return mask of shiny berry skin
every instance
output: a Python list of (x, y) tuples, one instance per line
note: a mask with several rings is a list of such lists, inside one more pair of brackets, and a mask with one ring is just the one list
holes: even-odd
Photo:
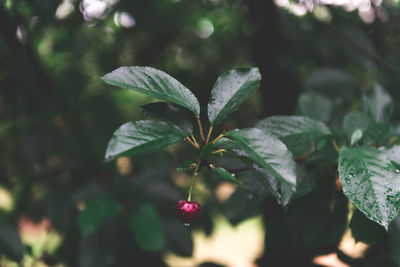
[(192, 223), (199, 217), (201, 210), (201, 206), (199, 203), (185, 200), (179, 200), (175, 207), (175, 213), (176, 217), (186, 225), (190, 225)]

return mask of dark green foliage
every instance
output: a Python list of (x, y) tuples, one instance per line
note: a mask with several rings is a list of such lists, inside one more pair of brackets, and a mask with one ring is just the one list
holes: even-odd
[[(250, 217), (262, 215), (267, 230), (265, 255), (259, 260), (259, 266), (310, 266), (313, 257), (335, 251), (346, 227), (350, 227), (354, 238), (372, 245), (362, 259), (349, 259), (352, 266), (396, 266), (400, 264), (399, 190), (400, 150), (400, 89), (400, 63), (398, 25), (400, 10), (397, 1), (372, 1), (371, 10), (376, 20), (370, 24), (362, 22), (357, 11), (349, 12), (337, 6), (321, 6), (328, 16), (322, 18), (319, 8), (303, 16), (294, 16), (290, 8), (276, 6), (273, 1), (217, 1), (157, 0), (135, 1), (101, 1), (106, 7), (97, 17), (86, 10), (85, 1), (20, 0), (0, 2), (0, 246), (1, 262), (10, 260), (25, 264), (24, 255), (39, 264), (91, 267), (112, 266), (165, 266), (162, 257), (171, 253), (190, 258), (193, 252), (192, 228), (210, 235), (213, 229), (213, 218), (222, 214), (235, 226)], [(187, 197), (187, 175), (193, 175), (196, 166), (201, 170), (194, 186), (193, 199), (201, 202), (203, 208), (201, 217), (188, 229), (173, 217), (174, 203)], [(47, 217), (51, 226), (41, 231), (51, 234), (55, 230), (62, 238), (56, 250), (47, 251), (47, 243), (36, 256), (37, 246), (25, 243), (23, 218), (32, 219), (33, 225)], [(216, 196), (220, 185), (226, 186), (226, 182), (236, 191), (222, 203)], [(132, 28), (123, 26), (122, 13), (131, 15), (136, 22)], [(198, 117), (202, 123), (205, 140), (212, 125), (209, 142), (202, 139), (197, 124)], [(354, 213), (349, 223), (349, 205)], [(191, 148), (188, 138), (198, 144)], [(7, 195), (13, 202), (6, 206)]]

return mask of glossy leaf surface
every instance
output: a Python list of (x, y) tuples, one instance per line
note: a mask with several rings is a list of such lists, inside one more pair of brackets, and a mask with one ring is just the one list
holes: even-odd
[(191, 91), (174, 78), (162, 71), (149, 67), (143, 67), (132, 66), (128, 67), (120, 67), (102, 77), (102, 80), (108, 84), (117, 86), (125, 89), (129, 89), (138, 92), (169, 102), (185, 107), (197, 115), (200, 113), (200, 108), (198, 100)]
[(219, 124), (229, 114), (237, 110), (240, 105), (249, 98), (252, 93), (260, 86), (261, 77), (258, 68), (238, 68), (227, 72), (218, 78), (212, 90), (210, 100), (208, 104), (208, 117), (211, 125)]
[(171, 125), (164, 122), (158, 121), (143, 120), (141, 121), (127, 123), (123, 125), (115, 131), (108, 145), (105, 157), (106, 160), (110, 160), (116, 157), (123, 156), (129, 156), (153, 152), (171, 144), (173, 144), (183, 140), (186, 135), (183, 131)]
[(193, 130), (193, 126), (190, 119), (189, 112), (177, 106), (173, 105), (169, 103), (161, 102), (156, 103), (151, 103), (140, 107), (145, 116), (148, 117), (153, 118), (157, 120), (163, 121), (169, 124), (175, 125), (179, 128), (183, 130), (187, 135), (191, 134)]
[(226, 180), (233, 182), (237, 184), (240, 184), (238, 180), (236, 179), (235, 175), (225, 169), (220, 167), (215, 167), (217, 168), (213, 168), (213, 172), (214, 171), (221, 177)]
[(268, 171), (273, 176), (292, 186), (296, 186), (296, 171), (295, 164), (292, 153), (287, 148), (285, 144), (276, 137), (265, 131), (255, 128), (246, 128), (248, 129), (235, 130), (227, 132), (225, 135), (233, 138), (237, 143), (238, 147), (244, 151), (247, 155), (259, 165)]
[(255, 127), (265, 131), (277, 137), (284, 142), (289, 149), (294, 153), (297, 151), (302, 149), (302, 146), (314, 141), (317, 141), (325, 136), (331, 135), (330, 129), (323, 123), (307, 117), (301, 116), (274, 116), (261, 120)]
[(370, 219), (383, 226), (387, 229), (389, 224), (397, 215), (400, 209), (400, 173), (397, 169), (391, 162), (387, 155), (372, 147), (363, 147), (355, 148), (341, 147), (339, 159), (339, 170), (340, 182), (345, 194), (359, 210), (365, 214)]

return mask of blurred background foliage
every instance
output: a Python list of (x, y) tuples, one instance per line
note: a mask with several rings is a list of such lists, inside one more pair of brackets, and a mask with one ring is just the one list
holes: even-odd
[[(163, 70), (176, 78), (193, 91), (199, 99), (204, 111), (213, 84), (218, 76), (228, 69), (244, 65), (259, 66), (263, 79), (261, 89), (217, 130), (254, 126), (257, 121), (269, 115), (298, 114), (309, 116), (327, 123), (338, 137), (345, 136), (341, 129), (343, 115), (350, 111), (364, 110), (378, 121), (394, 122), (392, 136), (400, 134), (399, 106), (392, 105), (400, 100), (400, 40), (399, 36), (400, 3), (396, 0), (379, 1), (313, 0), (292, 1), (286, 0), (148, 0), (0, 0), (0, 246), (1, 266), (34, 266), (134, 266), (146, 262), (145, 266), (252, 266), (257, 257), (259, 266), (278, 261), (280, 266), (289, 266), (293, 262), (307, 267), (315, 256), (336, 250), (346, 228), (348, 205), (340, 191), (333, 191), (336, 175), (333, 167), (315, 157), (302, 175), (309, 177), (314, 191), (301, 192), (305, 197), (298, 199), (284, 211), (268, 193), (254, 180), (246, 179), (243, 188), (222, 181), (210, 172), (203, 172), (193, 195), (203, 206), (202, 216), (190, 230), (174, 219), (173, 208), (177, 200), (185, 198), (190, 179), (187, 174), (179, 174), (174, 170), (182, 160), (196, 157), (188, 145), (183, 143), (156, 154), (119, 159), (112, 163), (103, 164), (104, 151), (113, 131), (124, 122), (144, 118), (138, 106), (157, 100), (142, 95), (110, 87), (98, 78), (122, 65), (151, 66)], [(397, 266), (400, 262), (398, 239), (389, 237), (377, 229), (369, 255), (364, 257), (365, 266)], [(203, 245), (214, 248), (214, 256), (199, 256), (198, 243), (223, 225), (223, 242), (218, 245)], [(387, 108), (387, 113), (375, 114), (364, 99), (379, 99)], [(240, 237), (233, 239), (232, 225), (242, 229)], [(392, 231), (398, 236), (399, 223), (397, 219)], [(240, 248), (229, 251), (227, 244), (236, 244)], [(247, 253), (240, 247), (253, 247), (255, 251)], [(240, 164), (232, 160), (226, 164)]]

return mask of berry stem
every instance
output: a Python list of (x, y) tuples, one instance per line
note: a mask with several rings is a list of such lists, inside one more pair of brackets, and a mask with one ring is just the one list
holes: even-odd
[(198, 170), (200, 166), (200, 163), (198, 163), (193, 174), (193, 175), (189, 191), (188, 200), (189, 201), (191, 201), (191, 196), (194, 183)]
[(201, 137), (201, 139), (204, 143), (205, 141), (202, 125), (200, 120), (200, 116), (198, 115), (196, 115), (196, 118), (198, 125)]

